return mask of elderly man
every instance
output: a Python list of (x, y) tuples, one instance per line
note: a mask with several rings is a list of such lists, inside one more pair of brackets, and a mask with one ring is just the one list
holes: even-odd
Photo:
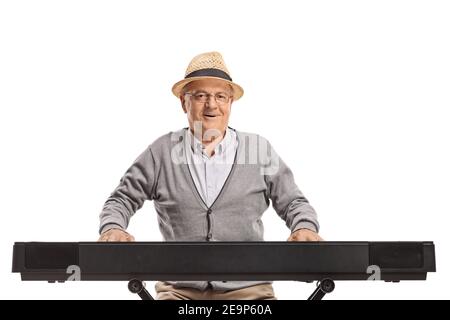
[[(122, 178), (119, 185), (107, 200), (100, 216), (100, 241), (133, 241), (134, 237), (125, 231), (132, 215), (141, 208), (145, 200), (153, 200), (157, 212), (160, 231), (165, 241), (263, 241), (263, 226), (261, 218), (271, 201), (276, 212), (286, 223), (291, 232), (288, 241), (321, 241), (318, 232), (319, 226), (315, 212), (296, 185), (291, 171), (267, 141), (259, 135), (241, 132), (228, 126), (232, 103), (242, 97), (243, 89), (233, 81), (221, 55), (217, 52), (209, 52), (194, 57), (187, 69), (184, 79), (176, 83), (171, 90), (180, 99), (183, 110), (187, 115), (189, 127), (164, 135), (152, 143), (136, 160)], [(156, 282), (157, 299), (276, 299), (270, 281), (219, 281), (199, 282)]]

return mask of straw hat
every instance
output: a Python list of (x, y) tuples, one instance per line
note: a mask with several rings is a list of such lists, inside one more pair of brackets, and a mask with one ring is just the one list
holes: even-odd
[(189, 83), (197, 80), (206, 79), (220, 79), (230, 84), (233, 89), (233, 100), (235, 101), (242, 97), (244, 92), (242, 87), (233, 82), (222, 56), (219, 52), (208, 52), (196, 56), (192, 59), (186, 71), (184, 79), (176, 83), (172, 88), (172, 92), (176, 97), (180, 97), (183, 87)]

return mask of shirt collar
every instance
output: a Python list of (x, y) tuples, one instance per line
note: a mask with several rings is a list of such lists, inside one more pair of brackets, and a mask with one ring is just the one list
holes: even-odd
[[(225, 135), (224, 137), (219, 144), (215, 146), (214, 153), (216, 155), (221, 155), (226, 152), (227, 148), (229, 147), (232, 142), (232, 136), (231, 132), (232, 131), (227, 128), (226, 127)], [(189, 128), (187, 128), (188, 134), (188, 141), (190, 141), (192, 151), (194, 152), (196, 151), (200, 154), (204, 153), (203, 152), (204, 147), (201, 141), (196, 137), (194, 135)]]

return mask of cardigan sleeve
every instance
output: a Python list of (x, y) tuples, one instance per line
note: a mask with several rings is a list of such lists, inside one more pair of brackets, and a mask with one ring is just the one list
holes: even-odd
[(299, 229), (305, 228), (317, 232), (319, 231), (319, 224), (316, 212), (296, 184), (292, 171), (290, 169), (277, 153), (268, 141), (262, 138), (260, 144), (260, 148), (266, 149), (267, 153), (262, 168), (268, 191), (268, 195), (272, 202), (272, 206), (277, 213), (285, 222), (288, 228), (293, 232)]

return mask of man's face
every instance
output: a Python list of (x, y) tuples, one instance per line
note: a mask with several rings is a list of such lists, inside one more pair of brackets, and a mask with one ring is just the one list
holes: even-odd
[[(229, 84), (223, 81), (214, 79), (206, 79), (192, 82), (185, 86), (181, 99), (183, 110), (187, 114), (190, 128), (194, 132), (194, 123), (201, 123), (202, 131), (202, 140), (205, 141), (211, 140), (216, 135), (212, 133), (219, 131), (222, 135), (227, 128), (231, 109), (232, 99), (232, 89)], [(199, 130), (195, 127), (195, 134)]]

